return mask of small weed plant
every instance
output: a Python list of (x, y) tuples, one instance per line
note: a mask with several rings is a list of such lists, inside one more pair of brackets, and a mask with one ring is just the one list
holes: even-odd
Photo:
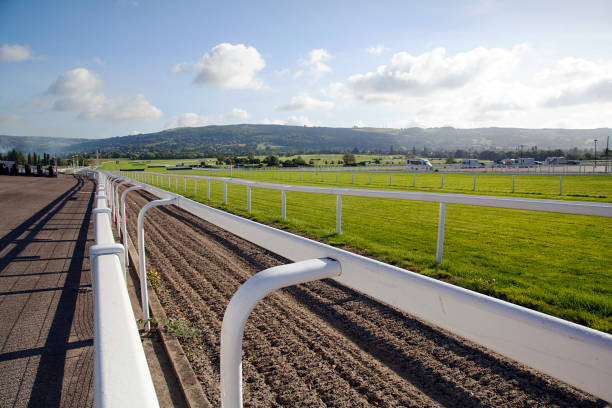
[(152, 288), (157, 292), (159, 288), (160, 281), (161, 279), (159, 273), (156, 269), (152, 268), (150, 268), (147, 272), (147, 278)]

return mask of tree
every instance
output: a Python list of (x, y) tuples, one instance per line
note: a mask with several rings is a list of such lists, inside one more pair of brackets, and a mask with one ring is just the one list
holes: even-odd
[(263, 163), (267, 164), (269, 166), (277, 166), (279, 163), (279, 159), (277, 156), (273, 155), (268, 155), (265, 159), (264, 157)]
[(354, 165), (356, 162), (355, 155), (353, 154), (344, 154), (342, 159), (346, 166), (347, 165)]
[(446, 159), (446, 164), (455, 164), (457, 162), (455, 158), (452, 154), (449, 154)]

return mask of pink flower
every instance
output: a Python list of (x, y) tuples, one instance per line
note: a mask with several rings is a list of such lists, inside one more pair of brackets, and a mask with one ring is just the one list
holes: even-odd
[(164, 326), (162, 325), (158, 325), (156, 328), (156, 330), (161, 332), (162, 331), (164, 330)]

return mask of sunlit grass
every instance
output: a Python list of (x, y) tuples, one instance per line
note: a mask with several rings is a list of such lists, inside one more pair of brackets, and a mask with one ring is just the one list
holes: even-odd
[[(281, 191), (252, 188), (252, 213), (246, 213), (246, 187), (228, 183), (228, 204), (223, 205), (223, 181), (211, 179), (211, 201), (206, 200), (207, 181), (197, 181), (197, 195), (193, 195), (193, 180), (188, 180), (185, 195), (198, 201), (263, 222), (305, 234), (332, 245), (347, 247), (386, 262), (600, 330), (612, 333), (612, 234), (612, 219), (607, 218), (455, 205), (447, 205), (443, 264), (435, 265), (438, 204), (396, 200), (353, 197), (342, 197), (342, 235), (335, 235), (335, 196), (329, 195), (287, 192), (287, 221), (281, 220)], [(339, 173), (337, 183), (335, 173), (313, 173), (311, 182), (309, 173), (293, 173), (276, 174), (274, 181), (295, 184), (350, 186), (412, 190), (413, 176), (395, 174), (389, 186), (389, 174), (373, 174), (370, 185), (368, 173)], [(554, 176), (516, 176), (514, 189), (523, 193), (512, 193), (512, 175), (479, 175), (477, 181), (493, 195), (525, 196), (535, 198), (559, 198), (559, 176), (555, 186), (547, 179)], [(564, 200), (566, 191), (591, 200), (604, 201), (612, 195), (612, 183), (610, 177), (564, 176)], [(442, 190), (440, 174), (421, 174), (416, 174), (418, 191), (470, 193), (473, 188), (473, 175), (445, 175)], [(255, 173), (257, 181), (273, 181), (262, 173)], [(178, 192), (183, 194), (183, 181), (178, 177)], [(171, 173), (171, 191), (175, 191), (175, 175)], [(167, 189), (167, 176), (163, 176), (163, 188)]]

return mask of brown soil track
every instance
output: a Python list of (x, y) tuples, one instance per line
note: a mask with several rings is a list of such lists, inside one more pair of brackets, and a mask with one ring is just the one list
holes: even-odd
[[(460, 407), (605, 406), (604, 402), (416, 319), (411, 316), (382, 304), (330, 280), (326, 280), (284, 289), (264, 299), (251, 314), (245, 330), (243, 364), (244, 406), (272, 407), (285, 406), (349, 407), (372, 406), (396, 407), (453, 406)], [(202, 337), (182, 344), (193, 355), (192, 365), (209, 399), (214, 406), (220, 406), (219, 383), (219, 341), (223, 314), (232, 295), (252, 274), (288, 261), (173, 206), (150, 209), (145, 222), (148, 267), (156, 269), (162, 277), (158, 295), (169, 317), (182, 315), (203, 331)], [(152, 196), (133, 192), (128, 195), (128, 227), (131, 238), (136, 242), (136, 222), (138, 211)]]

